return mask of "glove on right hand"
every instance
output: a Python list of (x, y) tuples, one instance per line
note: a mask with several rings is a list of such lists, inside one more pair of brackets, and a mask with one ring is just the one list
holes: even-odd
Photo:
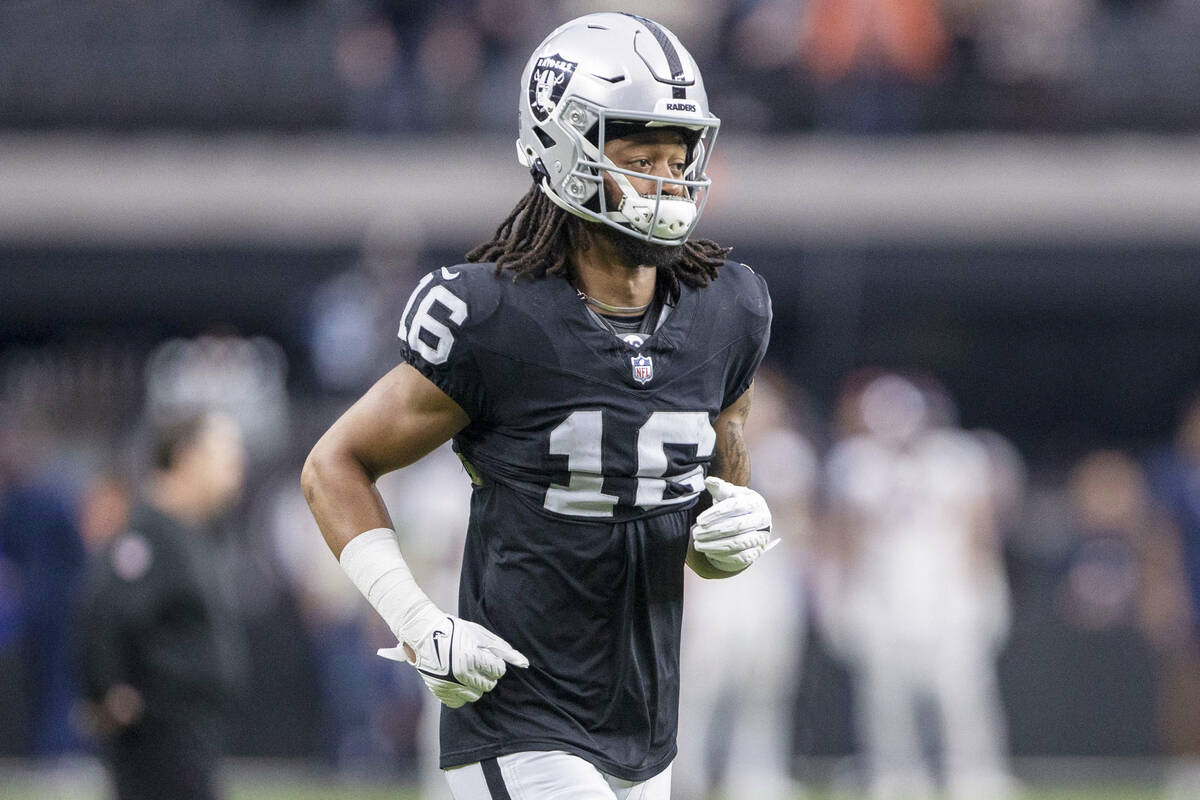
[(417, 669), (426, 685), (438, 700), (451, 708), (457, 708), (468, 702), (474, 702), (494, 688), (509, 664), (522, 668), (528, 667), (528, 660), (504, 640), (481, 625), (437, 612), (428, 616), (424, 631), (395, 647), (378, 650), (378, 655), (411, 664)]

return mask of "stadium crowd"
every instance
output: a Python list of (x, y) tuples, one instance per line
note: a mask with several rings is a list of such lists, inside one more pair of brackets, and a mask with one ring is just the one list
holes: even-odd
[[(508, 84), (549, 19), (563, 19), (607, 6), (585, 0), (458, 0), (428, 4), (409, 0), (198, 0), (165, 4), (142, 0), (112, 0), (64, 6), (42, 0), (21, 0), (0, 6), (0, 28), (11, 45), (0, 50), (0, 125), (5, 127), (349, 130), (367, 133), (434, 133), (467, 129), (507, 131), (513, 121)], [(1176, 131), (1194, 128), (1200, 119), (1200, 101), (1191, 89), (1200, 79), (1200, 10), (1189, 0), (729, 0), (706, 3), (657, 0), (638, 9), (678, 32), (703, 65), (713, 107), (738, 116), (744, 128), (763, 131), (832, 130), (861, 133), (957, 130), (1085, 131), (1124, 128)]]

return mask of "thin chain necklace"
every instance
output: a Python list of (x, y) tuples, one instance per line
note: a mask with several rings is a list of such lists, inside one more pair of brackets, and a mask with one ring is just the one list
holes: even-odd
[(631, 307), (614, 306), (598, 300), (577, 289), (577, 295), (579, 299), (603, 311), (614, 314), (632, 315), (644, 312), (649, 308), (653, 301), (647, 303), (641, 306)]

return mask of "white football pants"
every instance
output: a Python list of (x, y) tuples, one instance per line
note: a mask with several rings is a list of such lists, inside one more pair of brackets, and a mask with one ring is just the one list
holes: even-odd
[(444, 771), (454, 800), (670, 800), (671, 767), (642, 782), (626, 781), (603, 773), (580, 757), (560, 751), (526, 751), (477, 762)]

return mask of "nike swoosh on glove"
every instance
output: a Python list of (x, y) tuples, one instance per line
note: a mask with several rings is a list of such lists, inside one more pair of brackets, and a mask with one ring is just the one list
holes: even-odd
[(780, 540), (771, 538), (771, 514), (763, 497), (751, 488), (736, 485), (714, 476), (705, 478), (705, 485), (713, 500), (713, 505), (699, 515), (691, 530), (694, 550), (703, 554), (714, 567), (723, 571), (732, 572), (745, 569), (763, 554), (777, 545)]
[(403, 644), (393, 648), (379, 649), (378, 654), (386, 658), (411, 664), (417, 669), (426, 685), (438, 700), (451, 708), (457, 708), (468, 702), (474, 702), (494, 688), (509, 664), (522, 668), (529, 667), (528, 659), (503, 639), (480, 625), (449, 615), (440, 615), (431, 627), (409, 644), (416, 658), (410, 659)]

